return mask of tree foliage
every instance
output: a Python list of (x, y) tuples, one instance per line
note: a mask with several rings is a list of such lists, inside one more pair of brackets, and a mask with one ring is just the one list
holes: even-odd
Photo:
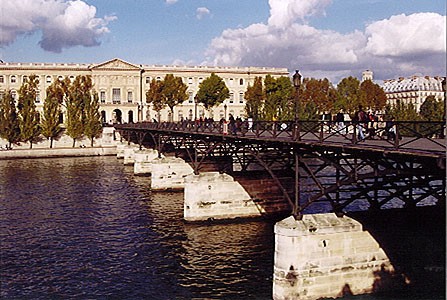
[(263, 107), (262, 116), (264, 120), (291, 120), (294, 112), (291, 108), (293, 104), (293, 87), (291, 82), (289, 78), (283, 76), (276, 79), (271, 76), (272, 75), (267, 75), (264, 80), (265, 101)]
[(444, 109), (444, 105), (442, 101), (437, 101), (435, 97), (433, 95), (429, 95), (422, 104), (420, 108), (420, 112), (419, 112), (422, 119), (426, 121), (442, 121), (444, 118), (445, 114)]
[(187, 86), (183, 82), (181, 77), (176, 77), (172, 74), (167, 74), (164, 79), (162, 86), (162, 94), (164, 98), (164, 101), (170, 109), (172, 114), (175, 106), (179, 104), (188, 99)]
[(155, 78), (151, 81), (149, 90), (146, 93), (146, 102), (152, 104), (153, 108), (158, 114), (158, 121), (160, 121), (160, 111), (165, 108), (166, 104), (164, 100), (163, 91), (163, 82), (158, 80), (155, 79)]
[(100, 136), (102, 132), (102, 127), (101, 116), (99, 110), (99, 97), (97, 93), (98, 92), (94, 92), (92, 97), (85, 99), (85, 117), (84, 132), (85, 136), (89, 138), (91, 143), (92, 148), (94, 144), (94, 139)]
[(244, 96), (246, 103), (245, 109), (247, 116), (255, 121), (259, 120), (261, 112), (263, 107), (263, 103), (265, 98), (265, 93), (263, 88), (262, 79), (261, 77), (255, 77), (253, 85), (248, 85), (247, 89)]
[(412, 103), (407, 104), (400, 102), (402, 101), (397, 101), (396, 105), (390, 106), (386, 106), (385, 113), (388, 118), (394, 117), (397, 121), (419, 121), (420, 117), (416, 110), (416, 109)]
[(21, 138), (22, 141), (30, 143), (30, 148), (32, 148), (33, 142), (39, 137), (40, 133), (40, 116), (36, 109), (35, 103), (38, 91), (38, 79), (36, 75), (31, 75), (22, 85), (19, 90), (18, 108), (19, 116), (19, 122)]
[(61, 104), (63, 103), (65, 95), (63, 84), (60, 80), (56, 80), (48, 87), (46, 91), (47, 95), (44, 101), (43, 113), (43, 117), (41, 121), (42, 134), (48, 139), (50, 139), (50, 148), (52, 148), (54, 139), (61, 133), (62, 129), (59, 122), (59, 117), (62, 112), (61, 108)]
[(330, 82), (327, 78), (321, 79), (316, 79), (313, 78), (309, 79), (305, 79), (303, 83), (304, 89), (302, 92), (302, 98), (305, 99), (304, 104), (313, 104), (314, 108), (315, 109), (320, 112), (328, 111), (328, 112), (332, 110), (336, 99), (338, 99), (337, 92)]
[(199, 85), (199, 89), (196, 95), (198, 103), (202, 103), (207, 110), (222, 103), (225, 99), (229, 98), (230, 94), (228, 89), (223, 79), (214, 73), (211, 73), (211, 75), (202, 81)]
[(8, 141), (9, 145), (7, 146), (11, 147), (13, 143), (16, 143), (20, 141), (20, 129), (18, 115), (13, 94), (10, 90), (7, 90), (3, 97), (0, 97), (0, 136)]
[(348, 113), (354, 113), (357, 109), (360, 104), (361, 106), (360, 97), (360, 82), (356, 77), (349, 76), (349, 77), (342, 79), (337, 86), (337, 91), (340, 96), (339, 100), (341, 103), (339, 104), (340, 108), (344, 108)]
[(385, 93), (383, 89), (378, 85), (374, 83), (370, 80), (364, 80), (360, 85), (360, 105), (369, 110), (378, 111), (382, 110), (385, 107), (387, 98)]

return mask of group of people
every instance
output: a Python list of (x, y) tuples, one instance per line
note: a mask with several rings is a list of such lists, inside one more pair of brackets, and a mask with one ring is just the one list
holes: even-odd
[(385, 122), (385, 126), (383, 126), (384, 122), (382, 115), (376, 115), (371, 112), (365, 112), (360, 105), (358, 111), (355, 113), (353, 121), (356, 125), (357, 135), (358, 140), (361, 141), (365, 140), (367, 138), (371, 139), (375, 139), (377, 132), (379, 128), (384, 128), (383, 134), (387, 139), (395, 141), (396, 137), (396, 131), (395, 118), (391, 117), (388, 121)]

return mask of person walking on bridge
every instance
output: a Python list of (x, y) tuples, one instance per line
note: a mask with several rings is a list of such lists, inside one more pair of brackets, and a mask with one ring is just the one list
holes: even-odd
[(354, 119), (355, 124), (356, 122), (357, 130), (357, 137), (359, 141), (361, 141), (365, 140), (364, 127), (366, 126), (367, 122), (367, 115), (363, 109), (363, 108), (360, 104), (358, 110), (355, 114)]

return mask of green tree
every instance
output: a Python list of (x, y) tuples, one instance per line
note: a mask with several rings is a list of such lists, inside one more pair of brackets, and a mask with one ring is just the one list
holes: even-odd
[(160, 122), (160, 111), (165, 108), (166, 104), (164, 100), (163, 91), (163, 82), (155, 79), (152, 79), (149, 90), (146, 93), (146, 102), (152, 104), (153, 108), (157, 113), (158, 118), (158, 122)]
[(18, 115), (13, 94), (10, 90), (7, 90), (3, 97), (0, 97), (0, 136), (8, 141), (9, 147), (11, 147), (13, 143), (16, 143), (20, 141), (20, 129)]
[(214, 73), (213, 73), (199, 84), (199, 89), (196, 96), (198, 103), (202, 103), (207, 110), (222, 103), (225, 99), (229, 98), (230, 94), (228, 89), (223, 80), (223, 79)]
[(416, 121), (420, 120), (420, 117), (412, 103), (406, 104), (405, 104), (398, 100), (396, 104), (392, 106), (388, 105), (385, 110), (385, 111), (387, 118), (395, 117), (396, 121)]
[(31, 75), (22, 85), (19, 90), (18, 109), (19, 115), (19, 119), (21, 138), (22, 141), (30, 143), (30, 148), (32, 148), (33, 143), (39, 136), (41, 132), (40, 125), (40, 116), (36, 109), (35, 103), (38, 91), (38, 79), (36, 75)]
[(364, 108), (369, 109), (376, 111), (380, 111), (385, 107), (387, 98), (385, 93), (383, 89), (378, 85), (374, 83), (370, 80), (364, 80), (360, 85), (360, 103)]
[(442, 121), (444, 116), (444, 106), (442, 101), (437, 101), (435, 97), (433, 95), (429, 95), (422, 104), (420, 108), (420, 112), (419, 113), (422, 119), (428, 121)]
[[(188, 99), (187, 88), (188, 88), (182, 81), (181, 77), (176, 77), (172, 74), (167, 74), (165, 77), (163, 82), (162, 93), (164, 97), (164, 101), (171, 111), (172, 116), (174, 112), (174, 107), (179, 104)], [(168, 120), (171, 121), (173, 120)]]
[(87, 75), (87, 76), (82, 75), (75, 78), (74, 82), (70, 84), (69, 79), (66, 78), (64, 81), (64, 85), (68, 87), (68, 91), (66, 99), (67, 118), (66, 127), (66, 132), (73, 140), (73, 147), (75, 147), (76, 140), (81, 138), (84, 133), (84, 126), (86, 122), (86, 116), (85, 109), (86, 103), (90, 102), (91, 96), (91, 91), (93, 86), (91, 76)]
[(249, 118), (253, 118), (254, 122), (260, 119), (260, 115), (265, 97), (262, 81), (262, 77), (255, 77), (253, 85), (248, 85), (247, 89), (244, 96), (246, 103), (245, 109), (246, 113)]
[(61, 125), (60, 127), (59, 117), (62, 112), (61, 105), (63, 102), (65, 94), (64, 89), (60, 80), (56, 80), (46, 89), (47, 96), (44, 103), (43, 112), (43, 117), (41, 121), (42, 134), (48, 139), (50, 140), (50, 148), (52, 148), (54, 139), (59, 136), (62, 130)]
[(276, 79), (270, 75), (266, 75), (264, 82), (265, 98), (265, 102), (263, 107), (263, 111), (262, 115), (264, 120), (274, 120), (274, 119), (283, 121), (293, 119), (294, 113), (293, 107), (293, 103), (294, 89), (290, 80), (288, 77), (282, 76)]
[(360, 99), (360, 83), (358, 79), (354, 77), (350, 76), (349, 77), (342, 79), (337, 86), (337, 90), (340, 97), (339, 101), (341, 101), (340, 106), (344, 106), (345, 110), (351, 114), (355, 112), (361, 104)]
[(92, 97), (90, 97), (90, 101), (86, 101), (85, 112), (85, 116), (84, 135), (90, 139), (91, 143), (92, 148), (94, 144), (94, 139), (99, 137), (102, 132), (102, 126), (101, 117), (99, 109), (99, 97), (97, 93), (98, 92), (94, 92)]

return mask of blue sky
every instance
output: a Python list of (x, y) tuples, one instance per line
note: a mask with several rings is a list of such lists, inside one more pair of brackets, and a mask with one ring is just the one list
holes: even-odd
[(159, 64), (286, 67), (291, 73), (298, 68), (305, 77), (328, 78), (335, 83), (342, 78), (352, 75), (358, 77), (364, 69), (372, 69), (379, 80), (416, 74), (446, 76), (446, 2), (442, 0), (197, 0), (1, 0), (0, 11), (0, 60), (12, 62), (64, 62), (99, 63), (115, 58), (120, 58), (135, 64)]

